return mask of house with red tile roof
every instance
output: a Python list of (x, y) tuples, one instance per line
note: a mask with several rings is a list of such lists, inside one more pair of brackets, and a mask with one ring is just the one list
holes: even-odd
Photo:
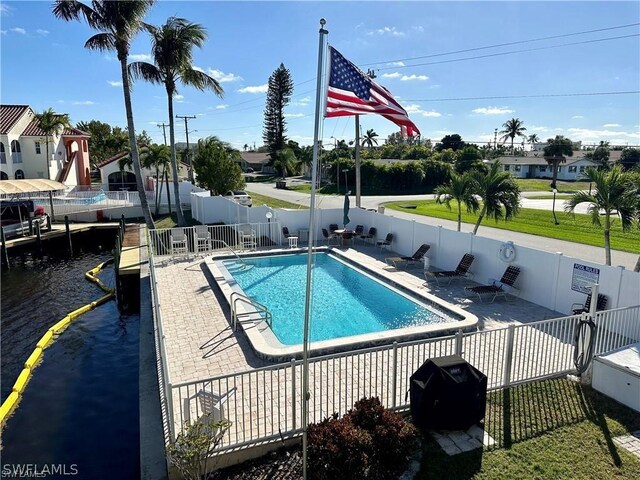
[[(36, 114), (28, 105), (0, 105), (0, 179), (46, 179), (55, 180), (70, 186), (91, 184), (88, 144), (90, 134), (75, 128), (68, 128), (60, 133), (48, 137), (40, 127)], [(49, 142), (49, 158), (47, 158), (47, 142)]]

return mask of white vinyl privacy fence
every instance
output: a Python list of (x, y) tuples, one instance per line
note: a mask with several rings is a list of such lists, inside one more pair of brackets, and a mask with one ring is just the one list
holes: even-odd
[[(459, 355), (488, 376), (488, 389), (496, 389), (574, 372), (573, 349), (575, 329), (582, 316), (570, 316), (493, 330), (470, 333), (459, 332), (453, 336), (414, 341), (318, 357), (310, 359), (310, 422), (318, 422), (334, 413), (345, 414), (362, 397), (377, 396), (386, 407), (402, 411), (409, 407), (407, 392), (410, 386), (410, 376), (426, 359), (455, 354)], [(231, 427), (224, 435), (221, 451), (238, 448), (298, 434), (302, 425), (302, 363), (298, 359), (291, 362), (197, 381), (166, 385), (166, 395), (168, 420), (174, 433), (180, 431), (185, 422), (197, 419), (207, 410), (206, 399), (219, 397), (227, 392), (235, 392), (221, 408), (220, 414), (231, 422)], [(598, 354), (633, 343), (640, 337), (640, 306), (598, 312), (595, 321), (597, 327), (594, 353)]]

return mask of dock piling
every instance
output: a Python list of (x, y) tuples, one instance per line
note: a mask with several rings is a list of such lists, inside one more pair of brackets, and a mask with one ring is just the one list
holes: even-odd
[(28, 220), (28, 228), (29, 236), (32, 236), (34, 232), (33, 229), (33, 221), (32, 217), (29, 217)]
[(65, 224), (66, 234), (68, 242), (69, 248), (69, 252), (72, 256), (73, 254), (72, 245), (72, 241), (69, 223), (69, 219), (67, 215), (66, 214), (64, 218), (65, 220)]
[(37, 241), (37, 246), (41, 251), (42, 247), (41, 232), (40, 223), (38, 222), (36, 222), (35, 226), (35, 230)]
[(9, 265), (8, 250), (6, 246), (6, 239), (4, 229), (1, 225), (0, 227), (0, 238), (2, 242), (1, 250), (2, 260), (5, 264), (8, 269)]

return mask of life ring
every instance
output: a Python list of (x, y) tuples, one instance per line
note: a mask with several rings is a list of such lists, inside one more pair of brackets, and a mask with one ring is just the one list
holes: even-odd
[(510, 263), (515, 260), (516, 255), (516, 251), (513, 242), (509, 241), (504, 243), (500, 248), (498, 256), (503, 262)]

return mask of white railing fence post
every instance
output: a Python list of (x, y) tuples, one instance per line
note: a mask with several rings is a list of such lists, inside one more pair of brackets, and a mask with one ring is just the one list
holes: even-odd
[(397, 402), (396, 397), (397, 399), (397, 369), (398, 365), (397, 363), (398, 349), (398, 345), (397, 341), (393, 341), (393, 365), (392, 388), (392, 403), (391, 407), (395, 409)]
[(504, 368), (503, 383), (503, 387), (507, 387), (510, 385), (513, 354), (514, 339), (515, 325), (510, 325), (507, 329), (507, 337), (504, 355)]
[(295, 357), (291, 359), (292, 394), (292, 413), (293, 419), (292, 424), (294, 432), (297, 428), (296, 415), (296, 377), (295, 373), (296, 365)]
[(462, 349), (463, 331), (460, 329), (456, 332), (455, 337), (455, 354), (458, 356), (462, 357), (463, 352)]

